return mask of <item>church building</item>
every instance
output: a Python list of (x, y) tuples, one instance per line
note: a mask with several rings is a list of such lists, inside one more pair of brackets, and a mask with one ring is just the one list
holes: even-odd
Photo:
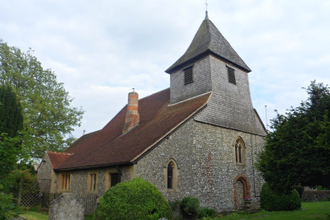
[(260, 192), (263, 180), (254, 166), (259, 151), (263, 149), (266, 130), (257, 112), (253, 107), (250, 92), (248, 75), (251, 70), (210, 20), (206, 11), (206, 16), (185, 53), (165, 71), (170, 77), (170, 87), (139, 100), (137, 92), (133, 91), (128, 94), (128, 104), (100, 130), (83, 136), (75, 142), (64, 152), (46, 152), (38, 170), (38, 179), (44, 193), (70, 193), (76, 197), (97, 203), (100, 197), (115, 184), (140, 177), (156, 186), (168, 201), (179, 200), (187, 196), (199, 198), (201, 206), (213, 208), (220, 212), (224, 211), (243, 210), (245, 197), (252, 198), (252, 208), (258, 208)]

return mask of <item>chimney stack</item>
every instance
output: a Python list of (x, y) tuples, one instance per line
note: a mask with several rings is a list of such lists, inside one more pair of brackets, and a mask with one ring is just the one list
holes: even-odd
[(138, 102), (138, 93), (135, 92), (133, 87), (133, 91), (128, 94), (128, 100), (127, 111), (125, 119), (125, 123), (122, 131), (123, 133), (124, 134), (130, 131), (131, 129), (139, 124)]

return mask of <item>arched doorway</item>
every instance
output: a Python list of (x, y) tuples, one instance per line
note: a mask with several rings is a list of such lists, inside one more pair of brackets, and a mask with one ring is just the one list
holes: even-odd
[(238, 210), (243, 210), (244, 208), (244, 199), (247, 197), (251, 197), (250, 194), (250, 185), (248, 180), (246, 176), (242, 175), (239, 175), (235, 178), (234, 183), (234, 197), (235, 209)]

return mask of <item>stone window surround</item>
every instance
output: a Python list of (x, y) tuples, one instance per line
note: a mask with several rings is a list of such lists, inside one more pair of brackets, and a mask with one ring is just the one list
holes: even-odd
[[(96, 193), (98, 189), (97, 184), (98, 186), (98, 177), (99, 171), (97, 170), (91, 170), (93, 171), (88, 171), (87, 186), (87, 191), (90, 192), (94, 192)], [(96, 180), (95, 183), (94, 183), (95, 185), (95, 189), (91, 189), (91, 185), (93, 181), (94, 182), (93, 180), (91, 179), (93, 174), (97, 175), (96, 176)]]
[(106, 174), (105, 176), (106, 182), (105, 187), (106, 191), (111, 188), (111, 174), (115, 173), (119, 173), (119, 171), (115, 168), (110, 168), (106, 170)]
[[(176, 161), (172, 158), (167, 161), (167, 163), (163, 166), (163, 170), (165, 178), (164, 177), (165, 185), (165, 192), (180, 192), (179, 188), (178, 190), (178, 185), (179, 169), (180, 169), (177, 165)], [(172, 188), (169, 188), (167, 187), (168, 183), (167, 184), (168, 178), (167, 174), (168, 166), (171, 163), (173, 167), (173, 179)]]
[(66, 191), (66, 192), (70, 191), (71, 182), (72, 176), (71, 172), (61, 172), (60, 175), (60, 190), (62, 191)]
[[(244, 140), (240, 136), (236, 138), (233, 145), (233, 151), (234, 159), (234, 163), (239, 166), (245, 166), (246, 162), (246, 146)], [(236, 150), (236, 146), (237, 142), (239, 142), (241, 146), (241, 153), (237, 148)], [(237, 161), (238, 157), (239, 158), (239, 154), (240, 152), (241, 154), (241, 162)]]

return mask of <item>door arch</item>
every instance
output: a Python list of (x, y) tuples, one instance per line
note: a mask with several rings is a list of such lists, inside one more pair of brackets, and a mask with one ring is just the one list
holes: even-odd
[(240, 174), (235, 178), (233, 186), (234, 186), (234, 201), (235, 209), (238, 210), (243, 208), (244, 206), (244, 199), (247, 197), (251, 197), (250, 194), (250, 186), (248, 178), (244, 175)]

